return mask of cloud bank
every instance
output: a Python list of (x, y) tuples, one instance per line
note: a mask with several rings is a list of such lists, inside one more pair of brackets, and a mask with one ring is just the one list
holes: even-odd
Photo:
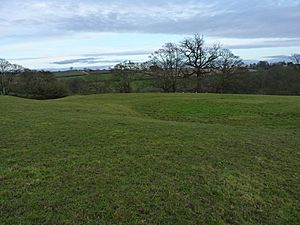
[[(164, 42), (177, 41), (188, 35), (196, 33), (204, 34), (210, 42), (218, 40), (226, 47), (233, 49), (250, 49), (281, 48), (285, 51), (275, 51), (271, 53), (275, 55), (286, 54), (290, 51), (297, 51), (290, 48), (300, 49), (300, 0), (188, 0), (184, 1), (178, 0), (77, 0), (1, 0), (0, 11), (0, 57), (17, 58), (16, 63), (21, 61), (31, 66), (39, 62), (41, 67), (55, 64), (59, 66), (76, 64), (77, 65), (112, 63), (121, 60), (142, 58), (154, 48), (161, 46)], [(270, 54), (260, 51), (260, 57), (252, 53), (247, 55), (244, 51), (239, 51), (250, 59), (257, 59)], [(128, 52), (122, 55), (122, 51)]]
[[(211, 0), (213, 1), (203, 0), (194, 1), (162, 0), (154, 1), (146, 0), (142, 1), (132, 0), (113, 0), (109, 1), (99, 0), (41, 0), (37, 1), (29, 0), (1, 0), (0, 16), (1, 36), (36, 35), (42, 36), (76, 32), (130, 32), (153, 33), (184, 34), (191, 34), (199, 32), (209, 36), (213, 36), (243, 38), (259, 38), (263, 37), (278, 38), (300, 38), (299, 22), (300, 18), (300, 1), (296, 0), (254, 0), (250, 1), (246, 0)], [(16, 14), (14, 10), (18, 10)]]

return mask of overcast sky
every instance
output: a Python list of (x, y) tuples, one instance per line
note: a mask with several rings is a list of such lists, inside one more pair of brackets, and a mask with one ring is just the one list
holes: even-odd
[(126, 59), (131, 59), (137, 61), (146, 59), (147, 55), (158, 48), (166, 42), (176, 42), (189, 35), (199, 33), (204, 35), (208, 44), (218, 42), (229, 48), (246, 60), (259, 60), (268, 57), (272, 59), (280, 58), (300, 51), (300, 0), (160, 0), (38, 0), (0, 0), (0, 57), (30, 68), (64, 68), (81, 66), (88, 67), (111, 65)]

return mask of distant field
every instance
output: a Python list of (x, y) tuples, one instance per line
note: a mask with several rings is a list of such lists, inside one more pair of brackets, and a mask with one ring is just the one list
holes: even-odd
[(41, 101), (0, 96), (0, 224), (204, 224), (268, 225), (279, 224), (300, 225), (300, 97), (196, 94), (106, 94), (108, 95), (75, 96), (57, 100)]
[(84, 71), (64, 71), (62, 72), (55, 72), (53, 73), (55, 77), (59, 79), (64, 78), (70, 78), (83, 77), (88, 75), (90, 74)]
[(111, 72), (109, 71), (90, 71), (92, 72), (84, 71), (79, 71), (74, 70), (70, 71), (66, 71), (56, 72), (53, 73), (56, 78), (61, 79), (78, 78), (92, 78), (97, 77), (107, 79), (107, 77), (111, 77)]

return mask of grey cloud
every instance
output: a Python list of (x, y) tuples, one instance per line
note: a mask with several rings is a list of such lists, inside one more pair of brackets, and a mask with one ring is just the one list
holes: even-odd
[(9, 58), (6, 60), (16, 60), (20, 61), (35, 60), (46, 59), (50, 57), (24, 57), (22, 58)]
[(154, 26), (146, 27), (146, 32), (150, 32), (152, 30), (156, 30), (157, 32), (182, 33), (202, 32), (206, 35), (226, 37), (245, 38), (252, 38), (269, 37), (273, 38), (286, 37), (295, 38), (300, 37), (300, 29), (298, 28), (299, 24), (300, 16), (298, 12), (300, 12), (300, 7), (289, 9), (297, 12), (299, 16), (290, 16), (284, 17), (280, 9), (266, 11), (262, 10), (251, 11), (253, 10), (245, 11), (239, 11), (211, 17), (202, 17), (198, 15), (191, 18), (179, 21), (171, 21), (161, 22), (157, 24), (153, 24)]
[(223, 47), (227, 47), (231, 49), (245, 49), (262, 48), (281, 47), (285, 47), (300, 46), (300, 38), (291, 38), (289, 39), (283, 39), (267, 40), (263, 41), (263, 39), (260, 43), (248, 44), (239, 44), (231, 43), (233, 44), (226, 46), (226, 45)]
[(105, 60), (97, 58), (79, 58), (81, 59), (76, 59), (64, 60), (51, 63), (53, 64), (60, 65), (64, 65), (80, 63), (85, 64), (90, 64), (107, 63), (118, 63), (124, 60)]
[(291, 57), (292, 56), (284, 55), (276, 55), (274, 56), (268, 56), (263, 59), (265, 59), (269, 61), (270, 62), (289, 62), (293, 61)]
[(127, 51), (117, 52), (101, 53), (95, 53), (85, 54), (82, 56), (104, 56), (102, 57), (111, 56), (132, 56), (147, 55), (152, 53), (152, 51), (138, 50), (136, 51)]
[[(102, 16), (101, 12), (83, 16), (76, 16), (61, 20), (59, 26), (63, 29), (73, 31), (89, 31), (112, 32), (133, 32), (156, 33), (183, 34), (191, 34), (197, 32), (203, 33), (210, 36), (233, 37), (243, 38), (248, 37), (254, 38), (263, 37), (300, 37), (299, 21), (300, 19), (300, 3), (291, 5), (278, 6), (270, 4), (263, 4), (258, 1), (246, 1), (242, 0), (237, 5), (236, 1), (225, 1), (229, 3), (227, 4), (220, 1), (215, 1), (214, 7), (206, 10), (211, 10), (211, 15), (207, 15), (200, 12), (193, 15), (188, 15), (181, 18), (177, 18), (172, 14), (168, 14), (168, 7), (165, 14), (159, 17), (155, 14), (139, 12), (126, 13), (116, 12)], [(225, 8), (222, 13), (215, 13), (213, 11), (220, 12), (219, 7)], [(184, 2), (181, 7), (187, 7)]]
[[(16, 16), (12, 15), (12, 19), (5, 19), (5, 23), (11, 23), (12, 28), (15, 25), (21, 27), (21, 29), (16, 29), (16, 33), (25, 32), (20, 35), (29, 35), (33, 33), (37, 36), (39, 35), (62, 35), (67, 33), (102, 32), (115, 32), (119, 33), (126, 32), (149, 33), (180, 34), (186, 35), (196, 33), (201, 33), (207, 36), (235, 38), (289, 38), (291, 39), (278, 44), (281, 46), (300, 46), (298, 40), (293, 40), (290, 38), (300, 38), (300, 31), (299, 27), (300, 15), (300, 1), (296, 0), (238, 0), (189, 0), (185, 1), (173, 0), (162, 0), (154, 1), (146, 0), (142, 1), (134, 0), (112, 0), (108, 2), (104, 0), (59, 0), (43, 0), (39, 1), (27, 0), (16, 0), (14, 1), (2, 0), (4, 7), (13, 7), (13, 2), (21, 4), (25, 9), (20, 10), (20, 16)], [(275, 43), (264, 43), (264, 45), (250, 46), (248, 47), (260, 47), (273, 46)], [(2, 34), (7, 36), (14, 34)], [(29, 12), (31, 8), (31, 15)]]
[[(154, 51), (146, 50), (136, 50), (134, 51), (124, 51), (116, 52), (96, 53), (91, 53), (80, 55), (84, 58), (78, 58), (69, 60), (65, 60), (54, 62), (54, 64), (65, 64), (84, 63), (103, 62), (105, 63), (106, 61), (98, 57), (102, 57), (121, 56), (126, 56), (134, 56), (149, 55)], [(52, 57), (48, 56), (45, 56), (43, 57), (32, 57), (12, 58), (8, 58), (8, 60), (15, 60), (22, 61), (33, 60), (48, 59)], [(111, 62), (113, 63), (122, 61), (124, 60), (107, 60), (107, 62)]]
[(94, 61), (97, 59), (93, 58), (82, 58), (78, 59), (75, 59), (65, 60), (54, 62), (52, 63), (55, 64), (62, 65), (67, 64), (82, 63), (88, 63), (92, 61)]

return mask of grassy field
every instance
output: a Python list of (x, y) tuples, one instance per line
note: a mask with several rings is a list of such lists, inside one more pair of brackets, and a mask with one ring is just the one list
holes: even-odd
[(56, 78), (61, 79), (78, 78), (80, 78), (85, 77), (89, 75), (90, 74), (84, 71), (64, 71), (62, 72), (55, 72), (53, 73)]
[(54, 72), (53, 75), (58, 79), (64, 79), (77, 78), (81, 78), (92, 79), (97, 77), (97, 78), (105, 80), (112, 78), (110, 77), (112, 76), (110, 71), (92, 71), (92, 72), (76, 70), (68, 70), (70, 71), (66, 71)]
[(273, 224), (295, 225), (300, 223), (300, 97), (196, 94), (141, 94), (77, 96), (57, 100), (43, 101), (21, 99), (12, 97), (0, 97), (0, 224), (190, 224), (234, 224), (238, 225)]

